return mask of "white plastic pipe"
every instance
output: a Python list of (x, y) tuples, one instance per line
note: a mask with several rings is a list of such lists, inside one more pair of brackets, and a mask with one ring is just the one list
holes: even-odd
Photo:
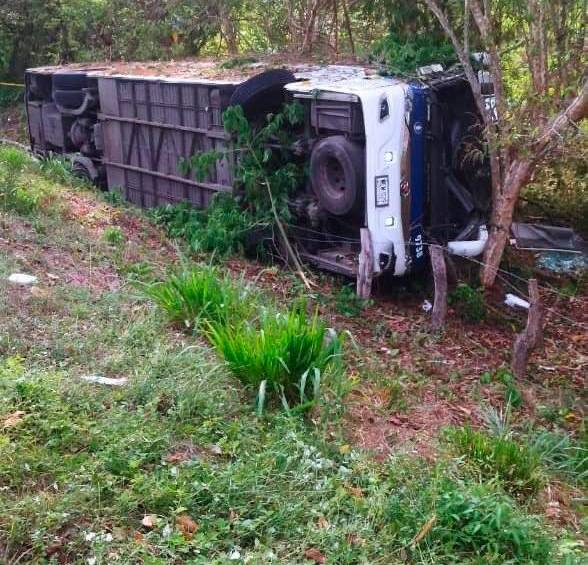
[(474, 257), (483, 253), (488, 239), (488, 231), (486, 225), (480, 225), (477, 240), (461, 241), (452, 241), (447, 244), (448, 251), (452, 254), (464, 257)]

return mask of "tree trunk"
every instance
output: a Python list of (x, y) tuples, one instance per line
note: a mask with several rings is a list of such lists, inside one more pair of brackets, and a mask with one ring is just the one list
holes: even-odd
[(552, 119), (541, 131), (536, 140), (532, 145), (526, 157), (513, 160), (507, 173), (501, 193), (493, 203), (492, 223), (484, 256), (484, 266), (481, 279), (482, 285), (487, 288), (494, 284), (497, 273), (509, 235), (516, 204), (522, 188), (527, 184), (541, 158), (565, 129), (588, 116), (588, 82), (586, 82), (578, 95), (565, 110)]

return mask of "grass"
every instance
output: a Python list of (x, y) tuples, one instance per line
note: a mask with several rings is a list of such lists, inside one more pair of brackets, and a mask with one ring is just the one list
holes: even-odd
[(144, 293), (163, 309), (172, 322), (177, 322), (188, 328), (192, 328), (200, 321), (219, 322), (226, 323), (230, 320), (239, 320), (252, 311), (250, 302), (254, 299), (252, 293), (238, 286), (221, 275), (218, 269), (210, 267), (187, 268), (175, 273), (170, 274), (165, 281), (156, 282), (144, 287)]
[[(303, 308), (283, 308), (284, 313), (275, 316), (275, 297), (253, 291), (251, 302), (242, 299), (243, 287), (216, 268), (192, 264), (128, 231), (130, 209), (119, 211), (120, 230), (105, 231), (102, 215), (94, 224), (67, 209), (73, 185), (51, 180), (33, 164), (26, 164), (19, 181), (27, 191), (37, 183), (48, 183), (53, 195), (25, 213), (13, 208), (0, 212), (0, 563), (207, 563), (248, 562), (309, 563), (309, 555), (323, 555), (328, 563), (421, 564), (486, 563), (580, 563), (584, 553), (573, 533), (531, 514), (538, 498), (526, 487), (519, 489), (520, 468), (513, 476), (492, 451), (439, 452), (434, 463), (412, 454), (377, 460), (350, 443), (346, 421), (331, 407), (331, 394), (321, 395), (320, 419), (312, 412), (302, 415), (268, 403), (262, 419), (254, 412), (248, 385), (270, 375), (287, 381), (292, 403), (315, 398), (314, 370), (301, 380), (308, 367), (319, 368), (321, 392), (333, 385), (328, 377), (336, 368), (339, 343), (327, 341), (326, 323)], [(161, 279), (170, 271), (190, 285), (190, 276), (202, 277), (189, 310), (172, 292), (173, 311), (183, 312), (177, 320), (205, 318), (213, 329), (226, 330), (238, 359), (247, 365), (247, 378), (242, 381), (215, 345), (174, 327), (151, 298), (136, 292), (137, 280)], [(535, 448), (543, 481), (554, 477), (581, 489), (574, 476), (582, 476), (582, 441), (537, 436)], [(38, 275), (37, 291), (8, 285), (6, 277), (14, 271)], [(128, 378), (126, 386), (112, 387), (83, 381), (84, 374)], [(405, 397), (415, 376), (399, 377), (391, 367), (382, 365), (378, 379), (401, 378)], [(246, 313), (235, 315), (224, 292), (238, 292)], [(98, 209), (98, 197), (77, 186), (77, 198)], [(98, 285), (103, 273), (116, 279), (116, 286)], [(375, 350), (357, 348), (356, 357), (371, 358)], [(89, 283), (78, 275), (98, 272)], [(186, 531), (186, 515), (198, 526)]]
[(536, 493), (542, 484), (540, 473), (540, 460), (538, 454), (527, 446), (519, 443), (505, 436), (494, 436), (481, 431), (476, 431), (469, 427), (448, 430), (447, 439), (459, 455), (465, 457), (475, 468), (484, 480), (498, 479), (511, 494), (522, 496)]
[[(423, 474), (421, 469), (412, 467), (415, 479), (407, 482), (403, 476), (396, 484), (397, 490), (390, 496), (387, 513), (392, 528), (403, 542), (408, 557), (417, 562), (435, 562), (436, 556), (455, 556), (455, 562), (481, 563), (551, 563), (552, 545), (541, 529), (540, 521), (521, 512), (514, 501), (494, 486), (463, 481), (452, 477), (450, 469), (439, 467), (430, 474)], [(443, 557), (438, 557), (440, 563), (452, 562)]]
[(585, 430), (581, 432), (579, 440), (575, 441), (567, 434), (555, 431), (542, 430), (536, 433), (531, 437), (530, 444), (531, 450), (538, 454), (543, 466), (552, 473), (572, 483), (585, 486), (588, 482), (588, 435)]
[(270, 312), (263, 316), (259, 324), (243, 321), (228, 325), (213, 324), (209, 328), (209, 338), (223, 358), (232, 372), (247, 385), (260, 390), (260, 402), (262, 406), (266, 389), (275, 392), (286, 406), (293, 402), (303, 404), (311, 399), (318, 400), (321, 379), (330, 365), (335, 365), (341, 356), (341, 340), (336, 336), (328, 336), (327, 327), (318, 317), (317, 313), (310, 317), (306, 314), (304, 305), (293, 308), (286, 313), (278, 313)]

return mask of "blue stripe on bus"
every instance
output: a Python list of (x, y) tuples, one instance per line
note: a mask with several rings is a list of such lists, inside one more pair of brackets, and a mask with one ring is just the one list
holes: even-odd
[(423, 222), (424, 218), (425, 196), (425, 174), (426, 170), (425, 155), (425, 137), (427, 125), (427, 88), (419, 85), (411, 85), (409, 90), (411, 99), (410, 126), (410, 148), (411, 152), (410, 173), (411, 206), (410, 213), (410, 253), (412, 261), (411, 270), (422, 268), (425, 262)]

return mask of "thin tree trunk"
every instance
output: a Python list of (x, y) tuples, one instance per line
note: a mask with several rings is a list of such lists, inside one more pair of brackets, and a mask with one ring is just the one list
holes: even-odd
[(350, 18), (347, 4), (347, 0), (342, 0), (343, 10), (345, 21), (347, 31), (350, 43), (350, 46), (352, 55), (355, 55), (355, 46), (353, 37), (351, 21)]
[(526, 185), (543, 155), (560, 136), (563, 131), (588, 116), (588, 82), (585, 82), (580, 92), (577, 96), (565, 110), (553, 118), (542, 130), (528, 152), (527, 157), (516, 159), (512, 162), (505, 180), (501, 198), (494, 203), (493, 220), (484, 256), (485, 265), (482, 274), (482, 285), (487, 288), (493, 285), (509, 235), (515, 208), (521, 189)]

